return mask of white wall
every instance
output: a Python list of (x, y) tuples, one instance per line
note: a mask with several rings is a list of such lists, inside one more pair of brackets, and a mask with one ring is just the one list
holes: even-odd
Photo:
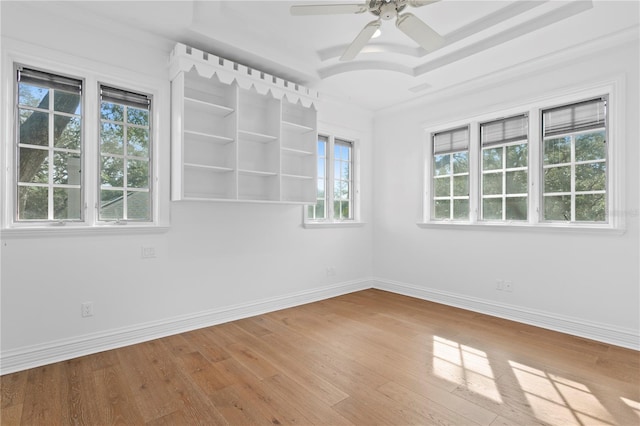
[[(248, 306), (254, 302), (279, 299), (336, 285), (336, 292), (340, 291), (340, 284), (358, 283), (370, 276), (372, 252), (371, 202), (372, 114), (327, 100), (320, 103), (319, 116), (322, 127), (360, 137), (363, 220), (368, 223), (360, 227), (320, 229), (303, 229), (302, 224), (302, 206), (275, 204), (171, 202), (171, 226), (167, 232), (154, 234), (21, 237), (3, 235), (1, 255), (1, 327), (3, 363), (9, 358), (69, 344), (85, 339), (133, 329), (140, 324), (156, 324), (191, 315), (239, 306)], [(136, 72), (165, 79), (168, 88), (168, 54), (174, 43), (128, 32), (119, 37), (95, 32), (89, 23), (68, 22), (61, 16), (50, 19), (51, 10), (5, 2), (2, 6), (2, 41), (4, 46), (28, 43), (51, 49), (48, 55), (67, 59), (72, 55), (92, 62), (131, 69)], [(93, 301), (95, 316), (81, 319), (80, 304), (84, 301)], [(156, 259), (141, 259), (141, 246), (155, 247)], [(335, 275), (327, 277), (326, 266), (335, 268)], [(159, 143), (169, 145), (168, 132)], [(348, 125), (343, 125), (345, 116), (349, 116)]]
[[(550, 326), (577, 322), (594, 326), (605, 334), (612, 332), (623, 336), (636, 347), (640, 326), (638, 199), (639, 192), (638, 105), (638, 46), (637, 33), (618, 46), (581, 47), (574, 52), (564, 52), (562, 58), (544, 59), (542, 68), (533, 62), (508, 74), (487, 77), (482, 81), (452, 89), (452, 93), (437, 93), (413, 104), (385, 111), (376, 118), (374, 150), (375, 219), (374, 234), (374, 274), (384, 287), (523, 320), (531, 317), (533, 323), (548, 320)], [(551, 230), (509, 230), (454, 228), (435, 229), (415, 226), (421, 218), (424, 129), (434, 125), (489, 113), (575, 88), (581, 88), (621, 77), (626, 83), (625, 98), (624, 139), (612, 141), (625, 146), (623, 192), (626, 232), (622, 235), (610, 233), (562, 232)], [(496, 279), (511, 280), (515, 286), (512, 293), (496, 291)]]

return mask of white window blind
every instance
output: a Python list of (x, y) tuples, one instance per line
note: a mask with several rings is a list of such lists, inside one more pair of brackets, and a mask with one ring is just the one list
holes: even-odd
[(151, 100), (147, 95), (139, 94), (107, 86), (101, 86), (100, 89), (101, 100), (104, 102), (115, 103), (129, 106), (140, 109), (149, 109)]
[(27, 68), (20, 67), (17, 69), (18, 75), (16, 80), (20, 83), (27, 83), (36, 85), (41, 87), (45, 87), (80, 94), (82, 87), (82, 80), (67, 77)]
[(544, 137), (604, 127), (606, 118), (606, 98), (598, 98), (570, 105), (550, 109), (543, 111), (544, 133)]
[(439, 132), (433, 135), (433, 154), (441, 154), (462, 151), (467, 150), (469, 145), (469, 129), (466, 125), (465, 127)]
[(493, 121), (481, 124), (481, 141), (483, 146), (488, 146), (524, 140), (528, 139), (528, 116), (525, 114), (516, 116)]

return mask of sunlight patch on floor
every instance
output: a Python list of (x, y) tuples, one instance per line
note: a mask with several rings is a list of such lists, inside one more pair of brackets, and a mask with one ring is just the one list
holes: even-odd
[(553, 374), (512, 361), (508, 361), (528, 401), (535, 416), (542, 421), (556, 425), (610, 425), (615, 424), (615, 419), (585, 385)]
[(501, 403), (502, 399), (495, 382), (495, 377), (486, 353), (480, 350), (437, 336), (433, 336), (433, 370), (436, 375), (446, 380), (455, 382), (473, 392), (484, 396), (494, 401)]
[(632, 409), (635, 414), (640, 418), (640, 402), (636, 401), (623, 397), (621, 397), (621, 400)]

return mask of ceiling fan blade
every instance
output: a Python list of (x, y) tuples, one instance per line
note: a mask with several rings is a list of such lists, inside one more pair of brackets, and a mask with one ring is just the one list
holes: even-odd
[(410, 13), (406, 13), (400, 16), (399, 16), (396, 22), (396, 26), (404, 33), (416, 42), (427, 51), (431, 51), (441, 47), (444, 43), (444, 38), (416, 16)]
[(420, 7), (428, 5), (434, 3), (441, 1), (439, 0), (408, 0), (408, 2), (409, 6), (414, 7)]
[(361, 31), (358, 35), (348, 47), (345, 51), (340, 58), (340, 61), (348, 61), (354, 59), (371, 38), (375, 32), (381, 25), (381, 21), (378, 19), (367, 24)]
[(290, 11), (291, 15), (297, 16), (310, 15), (321, 15), (361, 13), (367, 12), (368, 8), (366, 4), (319, 4), (315, 5), (295, 5), (291, 6)]

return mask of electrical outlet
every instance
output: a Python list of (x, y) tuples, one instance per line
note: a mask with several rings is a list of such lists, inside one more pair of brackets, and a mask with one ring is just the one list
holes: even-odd
[(81, 303), (81, 316), (84, 317), (90, 317), (94, 315), (93, 306), (93, 302), (85, 302)]
[(505, 280), (500, 279), (496, 280), (496, 288), (498, 291), (513, 292), (513, 282), (508, 280)]
[(141, 249), (141, 258), (145, 259), (154, 258), (156, 257), (155, 247), (151, 246), (142, 246)]

